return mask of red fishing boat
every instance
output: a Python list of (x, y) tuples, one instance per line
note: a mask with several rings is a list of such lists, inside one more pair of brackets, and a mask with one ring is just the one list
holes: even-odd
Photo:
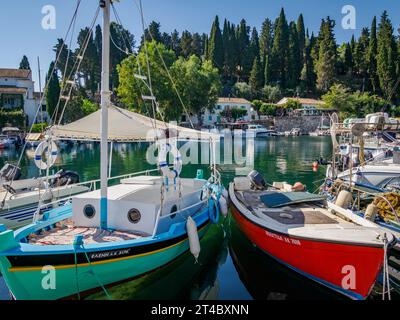
[(338, 205), (328, 203), (320, 196), (304, 192), (296, 192), (284, 185), (276, 185), (267, 187), (261, 175), (253, 171), (248, 177), (236, 179), (229, 187), (229, 195), (231, 200), (232, 214), (240, 229), (254, 245), (278, 261), (304, 276), (330, 288), (353, 299), (360, 300), (364, 299), (369, 295), (384, 262), (384, 257), (386, 249), (395, 243), (395, 237), (371, 222), (361, 218)]

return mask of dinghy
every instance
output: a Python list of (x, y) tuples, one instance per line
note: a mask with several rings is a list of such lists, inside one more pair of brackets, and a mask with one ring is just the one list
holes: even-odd
[(232, 214), (240, 229), (250, 241), (267, 254), (288, 267), (304, 276), (330, 288), (353, 299), (364, 299), (369, 295), (383, 264), (387, 248), (395, 244), (395, 238), (391, 233), (339, 206), (325, 201), (323, 197), (303, 192), (289, 191), (286, 185), (283, 192), (279, 184), (267, 188), (260, 175), (253, 172), (248, 177), (238, 178), (229, 186), (229, 195), (231, 200)]

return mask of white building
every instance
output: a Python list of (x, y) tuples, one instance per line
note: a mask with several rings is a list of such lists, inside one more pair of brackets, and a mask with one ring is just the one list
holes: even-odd
[[(40, 103), (39, 94), (34, 92), (34, 82), (32, 79), (32, 74), (31, 70), (13, 69), (4, 69), (0, 68), (0, 104), (0, 108), (10, 111), (23, 108), (24, 112), (28, 120), (30, 126), (33, 123), (35, 115)], [(43, 112), (43, 119), (47, 120), (47, 113)], [(38, 116), (37, 122), (42, 119), (42, 115), (40, 113)], [(43, 110), (46, 111), (45, 106), (43, 106)]]
[[(224, 123), (229, 122), (234, 120), (224, 117), (223, 111), (235, 108), (239, 109), (246, 110), (246, 114), (238, 120), (247, 121), (258, 120), (259, 118), (258, 114), (254, 109), (252, 105), (248, 100), (241, 98), (226, 98), (222, 97), (218, 99), (216, 105), (212, 111), (206, 109), (201, 116), (202, 124), (205, 126), (213, 125), (217, 123)], [(194, 124), (198, 124), (198, 118), (194, 116), (190, 118)], [(188, 121), (184, 115), (182, 118), (183, 122)]]
[(296, 114), (300, 114), (304, 116), (318, 116), (322, 113), (320, 109), (324, 106), (325, 103), (321, 100), (312, 99), (308, 98), (290, 98), (286, 97), (282, 99), (276, 104), (279, 106), (284, 106), (289, 100), (293, 100), (299, 102), (302, 106), (302, 108), (295, 111)]

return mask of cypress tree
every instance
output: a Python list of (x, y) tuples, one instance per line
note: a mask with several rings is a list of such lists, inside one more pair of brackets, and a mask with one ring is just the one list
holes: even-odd
[(275, 24), (274, 36), (274, 40), (272, 50), (272, 54), (270, 64), (270, 68), (271, 80), (278, 83), (283, 88), (286, 86), (287, 78), (286, 74), (288, 69), (289, 33), (289, 29), (287, 21), (285, 15), (284, 9), (282, 7), (280, 15)]
[(322, 20), (318, 42), (318, 59), (315, 64), (317, 76), (317, 88), (325, 93), (335, 81), (337, 58), (337, 47), (335, 39), (333, 30), (336, 23), (328, 16), (326, 20)]
[(26, 55), (24, 55), (20, 63), (19, 68), (19, 69), (30, 70), (31, 70), (30, 67), (29, 61)]
[(231, 27), (230, 22), (225, 19), (224, 21), (223, 34), (223, 38), (224, 60), (224, 75), (225, 79), (227, 79), (231, 77), (233, 73), (234, 67), (234, 58), (232, 50), (232, 42)]
[(299, 50), (301, 54), (301, 64), (305, 63), (304, 62), (304, 57), (306, 41), (306, 36), (305, 32), (304, 19), (302, 14), (300, 14), (297, 21), (296, 28), (298, 39)]
[(368, 54), (367, 60), (368, 66), (368, 71), (369, 79), (371, 84), (372, 90), (376, 95), (380, 92), (379, 79), (378, 75), (377, 74), (377, 23), (376, 16), (374, 16), (371, 27), (370, 36), (369, 46), (367, 54)]
[(251, 87), (253, 94), (254, 97), (257, 97), (260, 90), (263, 86), (264, 80), (263, 72), (259, 57), (255, 57), (250, 75), (249, 79), (249, 83)]
[[(51, 62), (46, 78), (46, 82), (48, 83), (47, 89), (45, 93), (46, 99), (46, 104), (47, 112), (50, 117), (52, 117), (57, 105), (59, 99), (60, 93), (60, 86), (57, 71), (56, 69), (53, 71), (55, 64), (54, 62)], [(53, 118), (57, 120), (57, 117)]]
[[(259, 42), (260, 52), (259, 57), (260, 55), (260, 59), (264, 60), (264, 58), (269, 56), (271, 53), (272, 46), (273, 42), (273, 24), (271, 20), (267, 18), (264, 21), (261, 28), (260, 38)], [(264, 67), (266, 61), (263, 61)]]
[(296, 25), (293, 21), (292, 23), (291, 21), (289, 29), (290, 29), (289, 36), (289, 44), (288, 67), (288, 86), (291, 88), (295, 88), (298, 84), (298, 83), (302, 69), (303, 64), (302, 63), (302, 56), (299, 45), (298, 36)]
[(238, 57), (239, 75), (244, 80), (248, 79), (252, 66), (253, 62), (252, 57), (252, 52), (249, 47), (250, 42), (249, 33), (250, 29), (247, 25), (246, 21), (243, 18), (236, 30), (237, 51)]
[(171, 43), (172, 49), (175, 53), (177, 57), (181, 54), (180, 39), (178, 31), (176, 29), (172, 32), (171, 37)]
[(193, 54), (192, 48), (192, 36), (190, 32), (186, 30), (182, 32), (181, 40), (180, 41), (181, 55), (186, 58)]
[(392, 91), (394, 87), (396, 80), (397, 48), (395, 40), (393, 33), (393, 29), (392, 24), (390, 20), (386, 11), (382, 14), (377, 37), (377, 72), (379, 79), (380, 87), (385, 98), (388, 99), (392, 99), (393, 95)]
[(306, 44), (304, 52), (304, 62), (300, 77), (302, 86), (308, 93), (312, 93), (315, 91), (316, 75), (314, 70), (314, 66), (313, 59), (311, 55), (315, 40), (313, 36), (309, 39), (310, 40), (306, 39)]
[(343, 72), (345, 75), (347, 74), (351, 75), (353, 72), (354, 67), (354, 63), (353, 56), (350, 43), (346, 43), (345, 45), (344, 58), (344, 68)]
[(360, 38), (356, 44), (354, 53), (353, 53), (356, 76), (361, 80), (361, 91), (364, 92), (366, 88), (370, 88), (368, 76), (368, 58), (369, 38), (370, 36), (368, 28), (363, 28), (361, 34)]
[(191, 48), (192, 53), (199, 57), (203, 56), (202, 55), (203, 49), (202, 43), (202, 39), (199, 33), (194, 33), (192, 36), (192, 45), (191, 43), (192, 50)]
[(219, 23), (219, 20), (218, 16), (216, 16), (212, 26), (208, 47), (209, 55), (209, 59), (212, 61), (213, 65), (221, 71), (223, 70), (224, 57), (223, 44), (222, 36)]

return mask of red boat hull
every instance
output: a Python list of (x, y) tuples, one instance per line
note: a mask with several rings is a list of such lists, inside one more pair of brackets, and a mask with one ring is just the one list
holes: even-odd
[(369, 295), (383, 264), (383, 257), (384, 253), (383, 248), (318, 241), (298, 238), (287, 235), (274, 232), (256, 224), (246, 217), (232, 204), (232, 214), (239, 227), (249, 240), (272, 257), (294, 270), (311, 279), (318, 282), (351, 298), (359, 300), (364, 299)]

